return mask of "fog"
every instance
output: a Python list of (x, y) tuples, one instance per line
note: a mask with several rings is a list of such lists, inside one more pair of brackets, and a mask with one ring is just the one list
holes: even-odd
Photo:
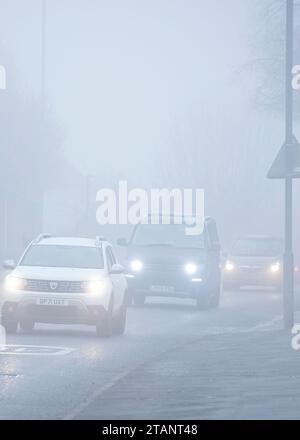
[[(226, 248), (237, 234), (260, 233), (283, 235), (283, 183), (266, 179), (266, 174), (284, 139), (283, 114), (279, 108), (259, 105), (257, 98), (261, 76), (259, 57), (269, 54), (270, 44), (258, 30), (271, 20), (261, 12), (269, 3), (235, 0), (221, 1), (113, 1), (53, 0), (46, 3), (44, 87), (46, 115), (46, 124), (51, 126), (49, 135), (40, 132), (39, 144), (58, 151), (58, 156), (49, 162), (47, 158), (42, 166), (51, 169), (42, 197), (44, 201), (42, 224), (33, 229), (46, 229), (54, 233), (88, 233), (92, 235), (100, 231), (94, 216), (96, 208), (95, 196), (98, 188), (116, 187), (118, 180), (127, 180), (132, 187), (204, 188), (206, 193), (206, 214), (217, 218), (222, 240)], [(6, 99), (15, 95), (20, 100), (37, 106), (36, 112), (42, 112), (42, 2), (38, 0), (1, 0), (0, 28), (2, 61), (8, 71)], [(9, 118), (2, 105), (7, 131), (14, 131), (15, 120), (13, 110)], [(21, 223), (33, 223), (26, 209)], [(274, 44), (280, 59), (283, 55), (283, 46)], [(83, 225), (88, 205), (90, 227)], [(31, 231), (23, 233), (23, 241), (29, 240)], [(25, 179), (30, 187), (31, 176), (30, 168)], [(296, 247), (299, 247), (299, 233), (296, 227)], [(299, 218), (299, 208), (296, 202), (295, 219)], [(34, 151), (27, 158), (35, 163)], [(30, 137), (36, 139), (36, 124)], [(108, 228), (108, 235), (119, 233)], [(297, 184), (295, 200), (300, 197)], [(22, 112), (17, 123), (22, 123)], [(14, 241), (10, 235), (8, 245)], [(281, 76), (277, 70), (273, 76)]]
[[(284, 156), (285, 180), (267, 179), (268, 172), (283, 143), (292, 154), (297, 148), (288, 119), (294, 98), (294, 136), (300, 141), (300, 90), (285, 83), (285, 60), (286, 20), (295, 4), (294, 64), (300, 68), (300, 0), (0, 0), (0, 262), (0, 419), (19, 420), (87, 420), (268, 419), (299, 419), (300, 387), (299, 353), (300, 343), (300, 184), (294, 179), (293, 244), (295, 259), (290, 249), (291, 223), (288, 214), (291, 176), (285, 171), (291, 164), (296, 178), (300, 176), (299, 157)], [(161, 426), (139, 428), (128, 423), (120, 427), (106, 424), (101, 434), (137, 437)], [(201, 434), (196, 423), (187, 435)], [(186, 424), (178, 424), (164, 429), (182, 429)], [(102, 424), (93, 425), (99, 437)], [(91, 433), (85, 424), (85, 437)]]

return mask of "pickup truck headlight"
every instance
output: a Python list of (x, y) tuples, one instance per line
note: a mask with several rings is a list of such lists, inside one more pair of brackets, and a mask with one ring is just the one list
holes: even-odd
[(227, 261), (225, 265), (225, 269), (227, 272), (231, 272), (235, 270), (236, 267), (234, 263), (230, 261)]
[(141, 271), (143, 267), (143, 263), (139, 260), (133, 260), (132, 262), (131, 260), (130, 267), (133, 272), (137, 272)]
[(198, 266), (194, 263), (187, 263), (184, 268), (185, 272), (190, 275), (194, 275), (198, 270)]
[(273, 273), (278, 273), (280, 271), (281, 267), (280, 263), (278, 262), (276, 263), (271, 265), (270, 267), (270, 271)]

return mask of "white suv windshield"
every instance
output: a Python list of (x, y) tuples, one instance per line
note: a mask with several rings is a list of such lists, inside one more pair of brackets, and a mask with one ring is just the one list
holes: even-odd
[(81, 246), (47, 245), (32, 245), (27, 251), (20, 263), (21, 266), (55, 267), (93, 269), (103, 269), (103, 259), (101, 250), (96, 247)]
[(175, 224), (165, 225), (161, 224), (157, 225), (149, 224), (147, 225), (139, 225), (136, 230), (132, 239), (131, 244), (135, 246), (168, 246), (192, 248), (204, 248), (203, 234), (199, 235), (186, 235), (186, 224), (177, 225)]

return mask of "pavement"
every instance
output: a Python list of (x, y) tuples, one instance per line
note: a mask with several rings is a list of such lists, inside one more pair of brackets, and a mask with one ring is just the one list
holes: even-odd
[[(6, 351), (0, 352), (0, 419), (7, 419), (171, 419), (252, 419), (300, 418), (298, 409), (300, 402), (300, 351), (292, 350), (292, 334), (282, 331), (281, 313), (282, 307), (281, 294), (266, 291), (224, 292), (220, 309), (202, 312), (196, 310), (192, 301), (153, 300), (141, 308), (129, 308), (126, 336), (98, 339), (91, 327), (39, 325), (33, 332), (22, 332), (8, 337)], [(296, 314), (296, 321), (300, 323), (300, 314)]]
[[(248, 332), (236, 334), (231, 333), (204, 337), (198, 341), (188, 344), (179, 351), (174, 349), (148, 364), (142, 366), (125, 378), (121, 379), (112, 389), (103, 393), (96, 399), (80, 414), (80, 418), (99, 419), (99, 408), (101, 408), (101, 418), (108, 419), (113, 415), (120, 419), (166, 419), (170, 420), (183, 419), (203, 420), (214, 419), (234, 420), (253, 419), (299, 419), (300, 389), (300, 353), (291, 350), (291, 336), (281, 331), (268, 331), (261, 332)], [(134, 414), (132, 412), (126, 397), (134, 396), (136, 402)]]

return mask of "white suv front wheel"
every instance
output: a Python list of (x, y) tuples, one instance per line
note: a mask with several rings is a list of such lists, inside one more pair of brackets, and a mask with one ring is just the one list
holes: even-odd
[(7, 334), (15, 334), (17, 332), (18, 328), (18, 324), (17, 320), (7, 320), (6, 322), (5, 318), (3, 321), (2, 319), (2, 325), (4, 328)]
[(109, 304), (108, 309), (108, 310), (103, 312), (99, 318), (97, 323), (96, 326), (96, 332), (97, 336), (102, 337), (109, 337), (112, 335), (113, 331), (113, 295), (111, 295)]
[(121, 335), (124, 334), (126, 325), (127, 308), (125, 302), (124, 302), (119, 311), (117, 315), (114, 319), (113, 324), (113, 333), (117, 335)]

